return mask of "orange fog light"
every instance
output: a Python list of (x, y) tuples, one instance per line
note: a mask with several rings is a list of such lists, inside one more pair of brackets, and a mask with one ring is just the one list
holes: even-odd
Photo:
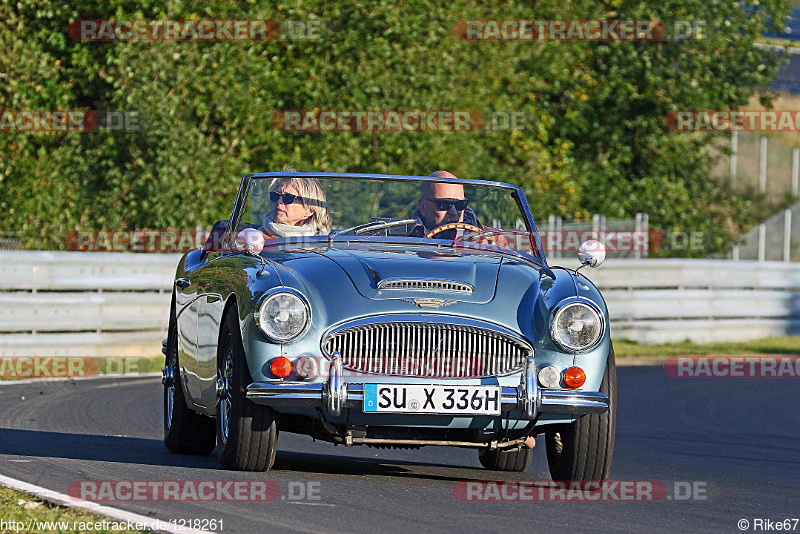
[(578, 388), (582, 386), (585, 382), (586, 378), (585, 372), (581, 368), (577, 367), (569, 367), (564, 373), (564, 381), (566, 385), (570, 388)]
[(291, 361), (287, 358), (283, 357), (276, 357), (271, 361), (270, 368), (271, 373), (275, 376), (279, 378), (284, 378), (290, 375), (292, 371), (292, 365)]

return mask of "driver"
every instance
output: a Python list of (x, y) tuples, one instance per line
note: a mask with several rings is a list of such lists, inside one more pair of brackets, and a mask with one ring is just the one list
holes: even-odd
[[(474, 211), (468, 206), (469, 200), (465, 198), (463, 185), (455, 183), (427, 182), (422, 183), (420, 197), (417, 204), (417, 209), (411, 214), (410, 218), (416, 219), (417, 223), (406, 236), (409, 237), (423, 237), (434, 229), (450, 223), (463, 223), (472, 225), (484, 230), (485, 228), (478, 220)], [(439, 239), (454, 239), (460, 230), (454, 229), (443, 231), (436, 236)], [(449, 178), (458, 178), (448, 171), (440, 170), (429, 175), (430, 177)]]
[[(460, 222), (478, 226), (477, 218), (473, 210), (468, 207), (469, 200), (465, 198), (464, 189), (461, 184), (432, 182), (423, 182), (416, 210), (411, 214), (410, 218), (416, 219), (417, 223), (408, 234), (408, 237), (422, 237), (432, 230), (446, 224)], [(458, 178), (448, 171), (440, 170), (428, 175), (432, 177)], [(455, 230), (439, 233), (441, 239), (451, 239), (455, 234)]]

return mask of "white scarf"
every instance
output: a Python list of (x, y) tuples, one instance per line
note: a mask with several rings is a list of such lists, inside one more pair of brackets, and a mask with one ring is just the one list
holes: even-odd
[(309, 224), (295, 226), (274, 221), (274, 216), (272, 212), (268, 212), (263, 218), (263, 227), (269, 232), (280, 238), (287, 237), (300, 237), (322, 235), (314, 220)]

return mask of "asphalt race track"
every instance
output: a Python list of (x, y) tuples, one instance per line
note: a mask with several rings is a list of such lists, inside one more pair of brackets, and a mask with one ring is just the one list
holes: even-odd
[[(475, 450), (431, 447), (416, 451), (337, 447), (292, 434), (281, 434), (275, 470), (264, 474), (224, 472), (213, 457), (173, 456), (162, 446), (161, 385), (158, 378), (111, 379), (20, 384), (0, 383), (0, 473), (67, 494), (69, 483), (78, 480), (275, 480), (283, 496), (271, 502), (121, 502), (104, 504), (163, 519), (202, 518), (223, 520), (223, 532), (430, 532), (434, 531), (525, 532), (552, 530), (581, 531), (740, 532), (736, 522), (747, 518), (752, 531), (754, 518), (777, 520), (800, 517), (800, 393), (796, 379), (669, 378), (661, 367), (619, 367), (619, 412), (612, 480), (661, 482), (668, 494), (656, 502), (460, 502), (453, 494), (454, 483), (461, 480), (549, 480), (543, 440), (539, 439), (533, 464), (526, 473), (509, 475), (480, 468)], [(319, 499), (287, 499), (290, 484), (303, 488), (307, 482), (316, 483)], [(676, 481), (680, 488), (699, 487), (698, 499), (680, 499), (674, 491)]]

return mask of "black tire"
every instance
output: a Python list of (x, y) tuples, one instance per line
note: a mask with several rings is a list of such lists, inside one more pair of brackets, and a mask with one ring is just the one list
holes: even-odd
[(245, 357), (237, 315), (237, 309), (234, 305), (228, 312), (223, 320), (218, 353), (218, 377), (225, 379), (217, 406), (217, 438), (220, 444), (219, 461), (227, 469), (241, 471), (267, 471), (273, 466), (277, 450), (278, 430), (277, 425), (278, 413), (269, 407), (255, 404), (246, 398), (246, 388), (252, 381)]
[(178, 360), (177, 323), (174, 302), (171, 308), (168, 332), (167, 353), (165, 359), (165, 368), (171, 368), (171, 380), (166, 381), (163, 388), (163, 406), (164, 442), (167, 449), (174, 453), (207, 455), (215, 448), (216, 444), (215, 422), (213, 418), (200, 415), (189, 408), (186, 401), (180, 376), (180, 366)]
[(490, 470), (514, 472), (520, 472), (524, 471), (530, 466), (534, 450), (523, 446), (521, 449), (513, 450), (503, 450), (497, 449), (493, 450), (485, 449), (479, 450), (479, 460), (482, 466)]
[(616, 420), (616, 398), (617, 388), (614, 351), (612, 345), (609, 350), (608, 361), (601, 385), (600, 391), (609, 397), (609, 410), (604, 414), (586, 415), (569, 425), (561, 425), (545, 432), (547, 456), (550, 473), (554, 481), (605, 481), (609, 476), (613, 455)]

